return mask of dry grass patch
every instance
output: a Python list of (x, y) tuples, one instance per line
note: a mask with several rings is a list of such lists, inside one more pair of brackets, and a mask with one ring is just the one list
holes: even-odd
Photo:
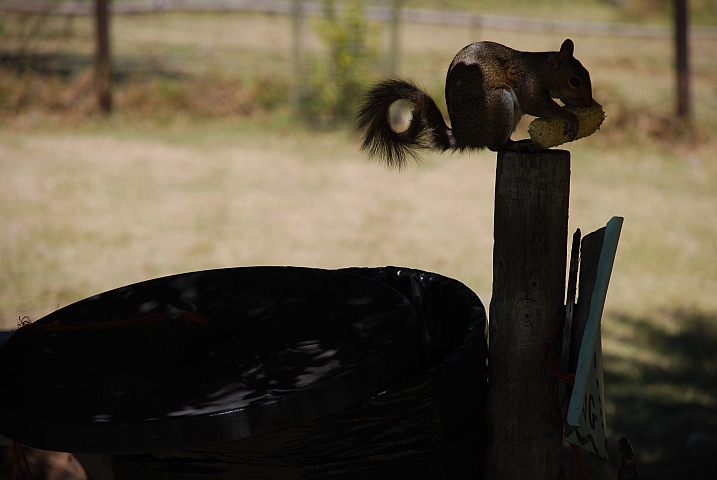
[[(3, 275), (8, 286), (0, 294), (5, 326), (13, 325), (18, 315), (36, 317), (72, 300), (127, 283), (180, 271), (237, 265), (286, 264), (326, 267), (398, 264), (434, 270), (447, 268), (484, 281), (483, 292), (489, 288), (490, 266), (472, 254), (472, 243), (481, 238), (487, 253), (490, 248), (490, 232), (482, 227), (489, 223), (491, 208), (474, 209), (475, 196), (482, 196), (484, 205), (489, 205), (492, 173), (488, 162), (450, 161), (450, 168), (415, 169), (403, 176), (370, 164), (348, 145), (337, 145), (344, 135), (326, 134), (316, 142), (289, 133), (280, 142), (240, 137), (235, 145), (209, 146), (173, 145), (162, 141), (117, 139), (110, 137), (40, 136), (5, 138), (2, 147), (2, 178), (11, 179), (3, 190)], [(460, 166), (477, 171), (461, 184), (453, 182)], [(445, 251), (442, 247), (457, 236), (471, 240)]]

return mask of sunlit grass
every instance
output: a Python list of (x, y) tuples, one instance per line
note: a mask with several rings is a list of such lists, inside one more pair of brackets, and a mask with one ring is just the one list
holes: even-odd
[[(429, 269), (450, 270), (489, 298), (491, 273), (493, 154), (428, 157), (425, 164), (403, 173), (390, 172), (365, 160), (348, 132), (310, 132), (287, 123), (188, 120), (166, 127), (137, 128), (129, 118), (82, 127), (76, 134), (53, 126), (35, 133), (2, 135), (3, 216), (5, 260), (18, 275), (39, 262), (50, 269), (66, 254), (79, 264), (63, 274), (63, 284), (114, 286), (122, 282), (113, 269), (84, 274), (80, 255), (107, 257), (126, 276), (128, 258), (146, 258), (155, 247), (163, 254), (145, 262), (146, 275), (166, 274), (188, 269), (263, 262), (309, 264), (320, 266), (417, 262)], [(574, 147), (570, 230), (579, 227), (585, 232), (601, 227), (613, 214), (626, 217), (608, 304), (618, 311), (635, 313), (666, 308), (696, 308), (716, 312), (717, 252), (712, 240), (717, 234), (717, 195), (712, 191), (717, 173), (707, 151), (696, 151), (687, 156), (642, 149), (604, 150), (587, 143)], [(16, 294), (5, 297), (5, 324), (28, 311), (11, 311)], [(178, 253), (158, 248), (162, 243), (176, 246)], [(55, 308), (54, 298), (44, 310)]]

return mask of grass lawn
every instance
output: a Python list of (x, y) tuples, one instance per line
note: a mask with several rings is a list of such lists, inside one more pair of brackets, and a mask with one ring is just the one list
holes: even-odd
[[(232, 114), (220, 119), (179, 113), (158, 117), (121, 109), (108, 119), (92, 114), (80, 120), (31, 108), (18, 113), (0, 112), (0, 328), (11, 329), (21, 316), (37, 319), (57, 308), (105, 290), (159, 276), (200, 269), (252, 265), (294, 265), (326, 267), (402, 265), (437, 272), (465, 282), (489, 305), (492, 276), (492, 223), (495, 156), (489, 152), (460, 155), (426, 155), (423, 164), (399, 173), (369, 162), (358, 150), (358, 143), (347, 130), (317, 131), (298, 125), (282, 111), (253, 117)], [(585, 234), (603, 226), (614, 214), (625, 218), (603, 321), (603, 340), (611, 462), (588, 461), (595, 479), (616, 478), (618, 461), (617, 438), (627, 435), (633, 445), (644, 479), (710, 478), (717, 467), (717, 194), (717, 89), (717, 46), (714, 41), (694, 42), (693, 89), (698, 140), (671, 137), (672, 81), (670, 41), (574, 37), (577, 57), (591, 70), (597, 100), (604, 104), (608, 115), (603, 131), (566, 147), (572, 152), (570, 233), (579, 227)], [(144, 16), (116, 46), (127, 59), (140, 43), (152, 44), (158, 57), (214, 55), (222, 60), (222, 72), (243, 72), (255, 58), (263, 75), (273, 65), (289, 68), (286, 52), (256, 37), (271, 36), (268, 17), (231, 15), (223, 29), (244, 32), (253, 21), (258, 31), (244, 43), (232, 43), (224, 36), (207, 47), (203, 42), (212, 33), (203, 22), (182, 35), (186, 16)], [(417, 79), (440, 98), (445, 69), (455, 52), (478, 35), (522, 49), (558, 49), (561, 36), (407, 26), (403, 32), (402, 74)], [(514, 138), (524, 136), (524, 123)], [(282, 26), (279, 38), (290, 37)]]

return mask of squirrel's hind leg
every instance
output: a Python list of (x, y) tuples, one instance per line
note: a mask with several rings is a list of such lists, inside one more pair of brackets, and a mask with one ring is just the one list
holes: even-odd
[(491, 91), (486, 94), (486, 118), (491, 120), (488, 124), (486, 129), (488, 134), (487, 142), (487, 146), (491, 151), (503, 150), (510, 147), (515, 144), (510, 138), (523, 114), (514, 92), (512, 88), (506, 86)]
[(540, 147), (535, 144), (532, 140), (528, 139), (524, 139), (516, 141), (509, 139), (505, 143), (493, 151), (512, 151), (520, 153), (536, 153), (542, 150)]

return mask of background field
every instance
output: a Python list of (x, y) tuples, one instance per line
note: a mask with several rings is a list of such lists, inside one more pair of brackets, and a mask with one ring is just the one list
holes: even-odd
[[(71, 37), (34, 39), (35, 48), (74, 58), (69, 75), (15, 74), (0, 68), (0, 328), (11, 329), (23, 315), (35, 320), (55, 309), (104, 290), (158, 276), (199, 269), (252, 265), (297, 265), (325, 267), (400, 265), (438, 272), (466, 283), (489, 305), (491, 284), (494, 154), (427, 155), (422, 164), (399, 173), (367, 161), (349, 129), (317, 129), (290, 115), (286, 80), (291, 81), (290, 18), (255, 14), (175, 14), (115, 18), (113, 25), (114, 50), (122, 76), (115, 89), (115, 112), (106, 118), (95, 111), (90, 77), (81, 60), (91, 53), (89, 20), (75, 18)], [(602, 324), (612, 462), (588, 461), (594, 478), (616, 478), (619, 436), (629, 436), (644, 478), (711, 478), (717, 466), (717, 209), (717, 39), (695, 39), (691, 45), (695, 128), (689, 129), (674, 119), (671, 39), (608, 38), (572, 35), (577, 56), (591, 72), (596, 96), (609, 116), (598, 134), (567, 146), (572, 153), (570, 233), (579, 227), (585, 234), (602, 226), (614, 215), (626, 217)], [(472, 40), (489, 39), (527, 50), (555, 50), (566, 36), (403, 24), (399, 73), (417, 80), (441, 100), (446, 68), (455, 53)], [(560, 17), (606, 20), (636, 18), (608, 3), (589, 3), (589, 8), (560, 13)], [(0, 36), (6, 47), (18, 38), (13, 32), (19, 24), (5, 17)], [(490, 6), (495, 13), (527, 15), (523, 7)], [(385, 53), (386, 26), (375, 25), (378, 50)], [(262, 86), (274, 89), (272, 95), (261, 100)], [(551, 8), (539, 3), (538, 14), (548, 16)], [(526, 136), (524, 123), (513, 138)]]

